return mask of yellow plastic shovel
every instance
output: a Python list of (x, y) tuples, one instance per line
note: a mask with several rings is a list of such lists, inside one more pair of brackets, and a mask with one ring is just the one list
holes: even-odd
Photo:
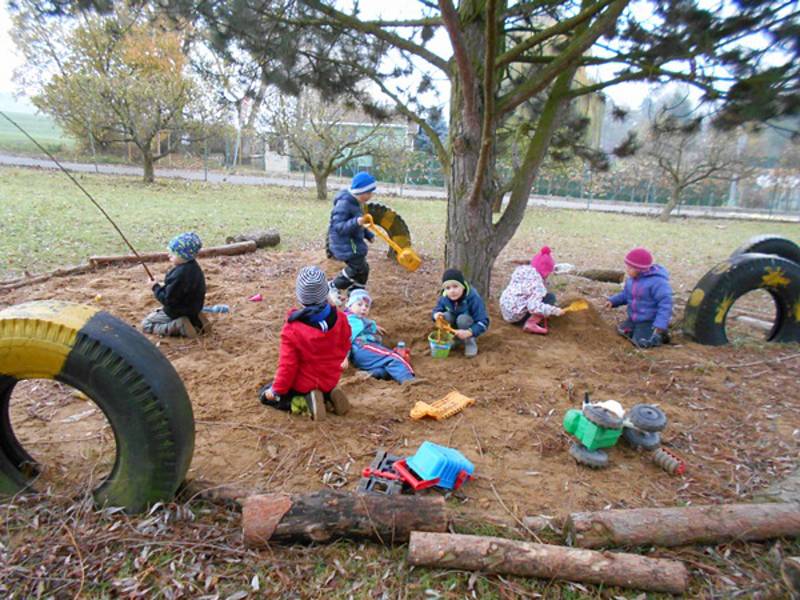
[(562, 309), (564, 313), (575, 312), (585, 310), (589, 308), (589, 305), (587, 301), (582, 299), (580, 299), (572, 302), (568, 305)]
[(395, 252), (398, 263), (407, 270), (412, 272), (417, 270), (421, 264), (421, 259), (412, 248), (402, 248), (381, 229), (376, 226), (371, 215), (367, 213), (363, 215), (368, 224), (369, 229), (371, 230), (384, 240)]

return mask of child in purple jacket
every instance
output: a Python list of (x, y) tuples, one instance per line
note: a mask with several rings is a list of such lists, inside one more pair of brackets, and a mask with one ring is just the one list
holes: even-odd
[(618, 328), (618, 332), (632, 341), (639, 348), (650, 348), (658, 346), (668, 341), (668, 328), (672, 313), (672, 291), (667, 270), (662, 265), (654, 264), (652, 254), (644, 248), (635, 248), (626, 255), (625, 259), (627, 278), (622, 291), (607, 299), (606, 308), (612, 308), (626, 304), (628, 317)]

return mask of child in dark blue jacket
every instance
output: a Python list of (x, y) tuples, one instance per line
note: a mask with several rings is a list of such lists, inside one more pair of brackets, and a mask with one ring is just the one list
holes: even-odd
[(329, 251), (334, 258), (345, 262), (345, 267), (331, 284), (332, 299), (338, 304), (343, 303), (340, 294), (355, 288), (365, 288), (369, 275), (369, 266), (366, 259), (368, 249), (364, 239), (371, 241), (374, 237), (373, 233), (367, 229), (368, 223), (364, 217), (363, 207), (372, 196), (376, 186), (376, 179), (367, 172), (359, 172), (353, 178), (349, 190), (342, 190), (336, 195), (330, 218), (328, 234)]
[(480, 295), (466, 281), (461, 271), (454, 269), (447, 269), (444, 273), (442, 279), (442, 294), (432, 312), (432, 320), (436, 320), (437, 316), (442, 315), (456, 330), (455, 336), (464, 342), (464, 353), (466, 357), (473, 357), (477, 355), (478, 351), (476, 338), (488, 330), (489, 320), (484, 303)]
[(611, 308), (627, 304), (628, 317), (618, 328), (618, 332), (629, 339), (639, 348), (649, 348), (658, 346), (668, 341), (668, 328), (672, 313), (672, 291), (667, 270), (662, 265), (654, 264), (652, 254), (644, 248), (635, 248), (628, 253), (625, 258), (627, 277), (623, 291), (607, 299), (606, 307)]

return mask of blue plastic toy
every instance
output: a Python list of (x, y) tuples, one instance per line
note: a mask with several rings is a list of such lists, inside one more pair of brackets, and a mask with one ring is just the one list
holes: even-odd
[(457, 450), (425, 441), (421, 445), (416, 453), (404, 462), (423, 481), (438, 479), (436, 486), (446, 489), (457, 489), (466, 481), (473, 478), (474, 465)]

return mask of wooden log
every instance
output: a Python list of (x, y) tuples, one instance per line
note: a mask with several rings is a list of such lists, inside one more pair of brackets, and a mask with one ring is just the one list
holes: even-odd
[(226, 238), (226, 243), (230, 244), (233, 243), (254, 240), (258, 248), (273, 247), (280, 244), (280, 233), (275, 229), (268, 229), (266, 230), (258, 230), (242, 233), (235, 236), (230, 236)]
[(680, 594), (686, 590), (688, 583), (688, 572), (684, 565), (677, 561), (639, 556), (634, 554), (602, 552), (499, 538), (469, 535), (416, 532), (411, 533), (408, 555), (409, 564), (454, 569), (460, 569), (590, 583)]
[(621, 283), (623, 282), (625, 274), (623, 271), (616, 270), (596, 269), (588, 269), (586, 270), (578, 271), (575, 275), (592, 280), (604, 282)]
[(306, 495), (295, 495), (275, 494), (250, 496), (243, 501), (242, 517), (245, 543), (251, 546), (263, 546), (270, 542), (289, 543), (327, 542), (340, 538), (369, 539), (388, 544), (408, 541), (411, 530), (446, 531), (448, 522), (444, 498), (437, 496), (355, 494), (338, 491), (324, 490)]
[(46, 281), (54, 277), (68, 276), (87, 272), (95, 268), (91, 265), (79, 265), (74, 267), (60, 268), (50, 272), (35, 276), (25, 277), (7, 281), (0, 283), (0, 291), (10, 290), (29, 285)]
[[(94, 266), (100, 266), (112, 264), (139, 263), (141, 258), (145, 263), (165, 261), (169, 259), (169, 254), (165, 252), (159, 253), (143, 253), (138, 256), (130, 255), (95, 256), (89, 257), (89, 263)], [(248, 241), (238, 243), (201, 249), (198, 255), (199, 258), (219, 256), (236, 255), (247, 253), (255, 251), (257, 247), (255, 241)]]
[(652, 544), (660, 546), (674, 546), (705, 543), (719, 543), (732, 540), (760, 540), (779, 537), (800, 537), (800, 503), (766, 503), (759, 504), (696, 506), (677, 508), (624, 509), (570, 514), (563, 528), (569, 544), (585, 548), (592, 548)]

